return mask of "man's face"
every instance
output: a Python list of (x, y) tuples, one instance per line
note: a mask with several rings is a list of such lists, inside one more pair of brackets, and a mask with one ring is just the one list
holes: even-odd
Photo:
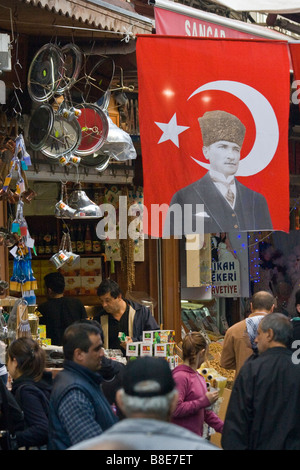
[(261, 328), (260, 325), (259, 325), (256, 338), (254, 339), (255, 343), (257, 344), (258, 350), (260, 354), (268, 349), (270, 345), (270, 332), (268, 329), (265, 333)]
[(210, 169), (217, 171), (221, 173), (226, 177), (233, 175), (237, 172), (239, 164), (240, 158), (240, 146), (235, 143), (224, 141), (219, 141), (214, 143), (207, 147), (203, 147), (203, 152), (205, 157), (210, 163)]
[(100, 335), (95, 334), (91, 334), (89, 337), (91, 343), (92, 343), (87, 352), (80, 350), (81, 365), (86, 366), (90, 371), (97, 372), (101, 368), (102, 358), (104, 356), (104, 352), (102, 340)]
[(107, 293), (99, 297), (100, 304), (106, 312), (113, 315), (114, 314), (118, 313), (120, 308), (120, 303), (122, 299), (121, 295), (120, 294), (117, 298), (113, 298), (110, 293)]

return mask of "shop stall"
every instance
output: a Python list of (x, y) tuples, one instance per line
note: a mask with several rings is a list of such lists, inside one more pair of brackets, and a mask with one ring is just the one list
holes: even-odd
[[(270, 243), (276, 252), (278, 236), (269, 232), (234, 234), (206, 234), (205, 242), (200, 249), (186, 250), (186, 240), (144, 239), (142, 225), (144, 193), (141, 156), (138, 90), (135, 54), (135, 39), (138, 34), (152, 34), (153, 20), (137, 14), (129, 4), (123, 10), (113, 3), (100, 6), (97, 1), (79, 2), (73, 10), (70, 0), (60, 0), (50, 12), (45, 1), (26, 4), (19, 0), (11, 2), (0, 0), (3, 11), (1, 41), (5, 62), (0, 84), (1, 109), (0, 118), (1, 153), (0, 232), (2, 240), (0, 270), (3, 299), (24, 299), (30, 308), (44, 300), (43, 277), (47, 272), (60, 270), (66, 278), (66, 295), (81, 297), (91, 317), (97, 312), (96, 288), (104, 277), (111, 277), (117, 280), (126, 294), (150, 305), (160, 326), (174, 330), (177, 345), (187, 330), (204, 331), (211, 343), (220, 348), (226, 329), (245, 315), (248, 299), (254, 290), (270, 285), (270, 265), (263, 262), (264, 244)], [(271, 39), (284, 38), (280, 33), (224, 18), (217, 28), (221, 37), (222, 26), (228, 35), (239, 30), (239, 36), (260, 37)], [(274, 274), (289, 271), (280, 264), (282, 258), (272, 255), (272, 286), (275, 294), (282, 293), (282, 301), (286, 306), (297, 284)], [(294, 199), (291, 228), (298, 228), (298, 198)], [(185, 16), (193, 10), (174, 2), (173, 8)], [(200, 21), (216, 20), (215, 15), (206, 14)], [(123, 237), (130, 227), (134, 230), (134, 237)], [(17, 14), (13, 23), (9, 12), (13, 6)], [(173, 2), (151, 2), (159, 7)], [(196, 17), (194, 29), (202, 32)], [(295, 159), (297, 147), (296, 143), (290, 161)], [(30, 19), (39, 18), (34, 29)], [(293, 136), (297, 143), (296, 127)]]

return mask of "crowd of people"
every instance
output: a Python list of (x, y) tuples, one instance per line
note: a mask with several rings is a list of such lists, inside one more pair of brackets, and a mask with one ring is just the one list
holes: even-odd
[[(295, 315), (293, 322), (283, 314), (274, 311), (275, 300), (271, 294), (262, 291), (255, 294), (251, 300), (251, 315), (228, 329), (225, 336), (221, 362), (224, 367), (237, 370), (224, 422), (211, 408), (218, 398), (218, 390), (209, 391), (204, 379), (198, 371), (202, 363), (207, 360), (208, 344), (203, 335), (196, 331), (188, 332), (182, 342), (182, 363), (171, 371), (167, 360), (155, 357), (142, 357), (128, 361), (126, 366), (106, 357), (104, 353), (105, 336), (100, 319), (89, 320), (83, 315), (66, 325), (62, 334), (56, 329), (55, 334), (60, 336), (64, 355), (63, 367), (54, 378), (46, 369), (46, 357), (44, 349), (33, 338), (21, 337), (11, 342), (6, 351), (6, 366), (13, 385), (8, 391), (5, 375), (0, 381), (0, 449), (96, 450), (222, 450), (203, 436), (204, 422), (221, 435), (221, 448), (225, 450), (300, 450), (300, 421), (297, 416), (300, 405), (300, 362), (294, 348), (298, 346), (298, 324), (300, 305), (300, 293), (296, 296)], [(118, 329), (116, 322), (120, 322), (123, 316), (122, 326), (126, 331), (126, 342), (139, 337), (144, 328), (158, 329), (158, 325), (137, 304), (127, 303), (115, 282), (107, 280), (98, 289), (103, 310), (115, 321), (106, 320), (106, 333), (113, 342)]]

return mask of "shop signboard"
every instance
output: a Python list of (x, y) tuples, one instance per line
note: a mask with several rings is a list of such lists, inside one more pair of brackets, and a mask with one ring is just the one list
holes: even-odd
[(254, 39), (258, 37), (273, 39), (288, 39), (283, 34), (277, 31), (255, 24), (248, 23), (205, 11), (182, 4), (163, 0), (149, 0), (154, 6), (155, 26), (156, 34), (163, 35), (175, 35), (195, 37), (225, 38), (244, 39)]
[(239, 262), (237, 259), (233, 259), (229, 261), (218, 261), (212, 263), (212, 297), (240, 297), (240, 275)]
[(211, 292), (213, 297), (241, 297), (241, 281), (240, 262), (238, 258), (236, 250), (234, 250), (229, 237), (229, 234), (223, 233), (212, 234), (211, 239), (212, 258), (211, 269), (212, 272), (211, 277)]
[(229, 27), (221, 24), (215, 23), (194, 17), (163, 9), (155, 7), (155, 20), (156, 34), (178, 35), (198, 37), (225, 38), (237, 38), (242, 39), (249, 38), (247, 39), (258, 37), (253, 34), (237, 30), (233, 27)]

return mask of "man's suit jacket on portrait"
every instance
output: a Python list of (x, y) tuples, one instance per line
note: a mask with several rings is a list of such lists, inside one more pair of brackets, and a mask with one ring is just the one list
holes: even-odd
[[(174, 226), (174, 220), (171, 214), (173, 204), (178, 204), (182, 209), (182, 214), (188, 209), (183, 206), (188, 203), (192, 208), (192, 218), (194, 233), (195, 227), (196, 217), (204, 217), (204, 233), (225, 232), (272, 230), (272, 223), (266, 199), (263, 195), (248, 188), (235, 179), (236, 187), (236, 201), (233, 209), (218, 190), (210, 177), (208, 172), (204, 177), (193, 183), (183, 188), (174, 194), (169, 207), (169, 211), (165, 223), (164, 236), (171, 235), (181, 235), (192, 232), (183, 224), (184, 216), (182, 216), (182, 221), (177, 218)], [(199, 206), (197, 209), (195, 204), (204, 205), (204, 209), (199, 211)], [(169, 215), (171, 216), (169, 225)]]

